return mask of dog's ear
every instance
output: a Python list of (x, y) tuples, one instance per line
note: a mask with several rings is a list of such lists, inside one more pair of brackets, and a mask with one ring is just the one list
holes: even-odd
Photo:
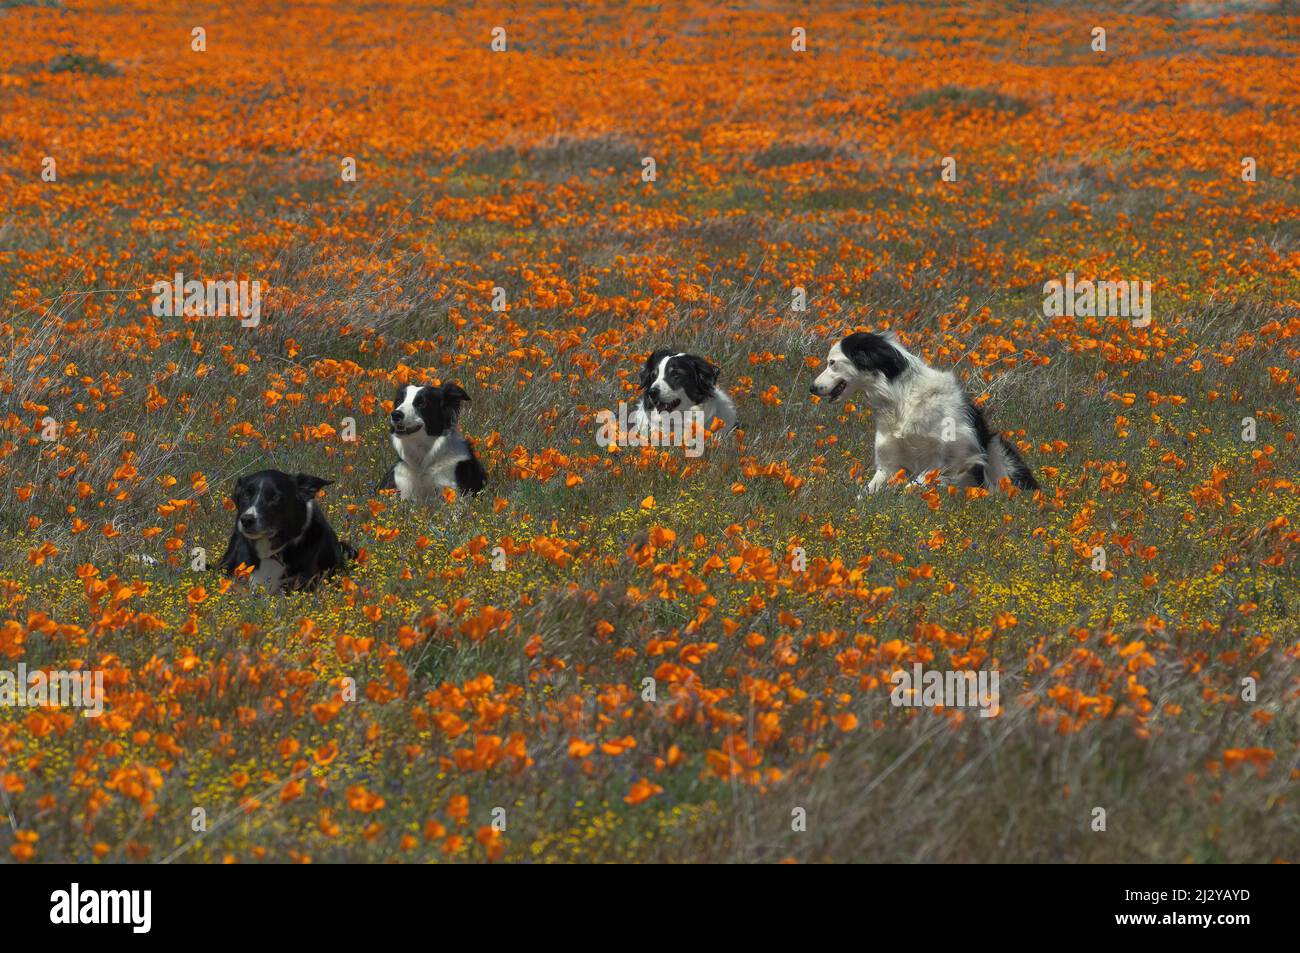
[(713, 389), (719, 377), (719, 368), (707, 361), (694, 355), (688, 355), (680, 359), (686, 373), (686, 385), (685, 389), (688, 395), (694, 402), (698, 403), (706, 399)]
[(886, 338), (878, 334), (867, 332), (856, 332), (846, 337), (841, 343), (841, 350), (858, 370), (881, 373), (891, 380), (903, 372), (906, 366), (906, 362), (901, 352)]
[(458, 408), (459, 403), (464, 402), (470, 402), (470, 398), (466, 391), (458, 384), (453, 382), (445, 384), (442, 388), (443, 397), (445, 402), (449, 403), (454, 408)]
[(313, 500), (321, 489), (333, 483), (333, 481), (302, 473), (298, 473), (293, 478), (297, 487), (299, 498), (305, 502)]
[(658, 366), (665, 357), (671, 356), (674, 352), (668, 349), (659, 349), (649, 355), (639, 376), (638, 383), (642, 390), (647, 390), (655, 378)]

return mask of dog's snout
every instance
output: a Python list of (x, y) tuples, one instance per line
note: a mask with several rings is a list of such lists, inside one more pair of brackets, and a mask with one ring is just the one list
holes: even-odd
[(391, 414), (391, 419), (395, 422), (400, 422), (403, 418), (403, 412), (399, 409), (395, 409)]
[(239, 520), (240, 525), (245, 528), (252, 528), (256, 522), (256, 515), (251, 512), (245, 512), (240, 515)]
[(819, 393), (818, 388), (815, 384), (809, 387), (809, 391), (812, 395), (816, 395), (820, 396)]

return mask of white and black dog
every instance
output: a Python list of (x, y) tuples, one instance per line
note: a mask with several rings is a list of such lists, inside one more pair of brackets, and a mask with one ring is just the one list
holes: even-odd
[(358, 554), (352, 546), (340, 542), (315, 499), (318, 491), (333, 482), (302, 473), (292, 475), (276, 470), (263, 470), (239, 478), (230, 496), (237, 509), (235, 526), (219, 568), (230, 576), (241, 563), (253, 568), (249, 581), (273, 592), (314, 588), (323, 576), (340, 568)]
[(650, 354), (639, 376), (641, 394), (628, 419), (631, 428), (643, 434), (662, 428), (667, 414), (697, 412), (705, 428), (710, 427), (715, 417), (724, 423), (723, 434), (729, 431), (736, 425), (736, 411), (732, 400), (717, 384), (719, 369), (701, 357), (662, 348)]
[(900, 468), (915, 482), (922, 482), (928, 472), (937, 470), (943, 482), (961, 486), (1000, 487), (1003, 476), (1020, 489), (1035, 490), (1039, 487), (1028, 466), (1010, 443), (991, 431), (982, 411), (967, 396), (953, 373), (935, 369), (905, 349), (892, 335), (857, 332), (830, 347), (825, 370), (812, 382), (811, 393), (831, 401), (847, 393), (861, 392), (875, 414), (875, 469), (866, 491), (877, 493)]
[(380, 484), (379, 490), (396, 489), (402, 500), (429, 500), (439, 495), (444, 488), (453, 488), (461, 494), (477, 494), (486, 484), (486, 474), (471, 446), (457, 428), (460, 405), (469, 401), (469, 396), (459, 384), (449, 383), (442, 386), (403, 385), (396, 393), (389, 426), (392, 443), (399, 459)]

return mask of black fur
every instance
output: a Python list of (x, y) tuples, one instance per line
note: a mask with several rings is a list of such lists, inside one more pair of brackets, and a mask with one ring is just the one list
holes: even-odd
[(232, 532), (226, 550), (218, 567), (227, 575), (231, 575), (238, 566), (242, 564), (255, 568), (259, 564), (259, 560), (251, 543), (240, 533), (237, 526)]
[(841, 343), (841, 349), (845, 355), (859, 370), (883, 373), (891, 381), (906, 369), (906, 359), (884, 336), (869, 332), (856, 332), (845, 337)]
[(713, 395), (719, 375), (719, 368), (702, 358), (692, 354), (683, 354), (667, 349), (659, 349), (649, 356), (639, 378), (640, 386), (643, 392), (643, 404), (648, 410), (654, 405), (648, 390), (656, 380), (659, 365), (666, 358), (671, 357), (664, 371), (664, 381), (671, 388), (684, 392), (692, 404), (698, 405), (709, 399)]
[(1013, 484), (1020, 488), (1031, 492), (1040, 489), (1039, 485), (1026, 462), (1025, 462), (1012, 442), (1003, 437), (999, 437), (1001, 444), (1012, 463), (1010, 477)]
[[(264, 470), (239, 478), (230, 496), (236, 507), (236, 521), (225, 553), (217, 567), (230, 576), (239, 564), (245, 564), (256, 570), (261, 563), (255, 545), (244, 534), (242, 527), (250, 532), (268, 533), (273, 546), (285, 545), (276, 555), (285, 568), (282, 585), (286, 589), (313, 589), (325, 575), (338, 570), (358, 555), (354, 547), (339, 541), (319, 505), (308, 506), (320, 490), (333, 482), (306, 474), (291, 475), (277, 470)], [(255, 506), (257, 511), (255, 519), (249, 508)]]
[(967, 418), (977, 435), (978, 441), (981, 449), (987, 451), (992, 435), (986, 419), (980, 408), (967, 397), (965, 410)]
[(685, 391), (693, 404), (699, 405), (711, 396), (719, 376), (719, 369), (705, 360), (694, 355), (684, 355), (669, 362), (665, 372), (666, 382)]
[[(469, 396), (459, 384), (449, 383), (441, 386), (424, 386), (419, 388), (413, 402), (415, 409), (423, 421), (428, 434), (435, 437), (455, 428), (462, 403), (470, 402)], [(397, 391), (394, 401), (394, 415), (404, 399), (408, 384)]]
[(646, 392), (656, 377), (658, 367), (663, 359), (677, 352), (667, 349), (659, 349), (649, 355), (639, 376), (639, 387)]
[[(987, 455), (992, 435), (986, 419), (979, 407), (966, 396), (965, 412), (969, 422), (976, 434), (980, 448)], [(978, 486), (983, 486), (985, 481), (985, 468), (981, 466), (976, 466), (971, 469), (971, 476)]]
[[(423, 423), (425, 432), (431, 437), (436, 438), (456, 430), (461, 404), (471, 402), (468, 394), (458, 383), (451, 382), (438, 386), (403, 385), (395, 394), (393, 411), (390, 418), (390, 432), (396, 434), (399, 425), (405, 423), (401, 418), (399, 408), (403, 405), (409, 389), (414, 388), (416, 392), (412, 399), (413, 407)], [(465, 439), (470, 458), (456, 465), (454, 472), (459, 493), (477, 495), (487, 483), (486, 471), (474, 454), (473, 445)], [(375, 491), (397, 490), (395, 464), (385, 475)]]
[(454, 472), (457, 484), (460, 492), (476, 495), (485, 487), (487, 480), (486, 472), (476, 456), (472, 456), (468, 459), (462, 461), (456, 465)]
[[(966, 415), (977, 435), (980, 447), (987, 455), (994, 440), (998, 441), (1011, 462), (1010, 475), (1012, 483), (1021, 489), (1032, 491), (1040, 488), (1030, 469), (1011, 442), (1000, 435), (993, 433), (982, 411), (968, 397), (966, 401)], [(982, 485), (984, 481), (984, 467), (974, 467), (971, 474)]]

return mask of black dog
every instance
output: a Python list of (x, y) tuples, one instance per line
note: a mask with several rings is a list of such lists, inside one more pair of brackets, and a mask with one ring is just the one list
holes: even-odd
[(314, 501), (319, 490), (333, 482), (305, 474), (292, 475), (276, 470), (264, 470), (239, 478), (231, 497), (237, 509), (236, 524), (219, 567), (229, 576), (240, 563), (254, 567), (249, 581), (273, 592), (315, 588), (322, 576), (337, 570), (358, 554), (353, 547), (339, 541), (321, 509)]
[(461, 494), (477, 494), (486, 485), (486, 472), (475, 455), (472, 447), (457, 428), (460, 405), (469, 401), (469, 396), (459, 384), (450, 383), (440, 386), (403, 385), (396, 394), (389, 427), (393, 446), (398, 455), (398, 461), (385, 477), (378, 490), (397, 489), (401, 500), (427, 500), (439, 496), (443, 488), (453, 488)]

